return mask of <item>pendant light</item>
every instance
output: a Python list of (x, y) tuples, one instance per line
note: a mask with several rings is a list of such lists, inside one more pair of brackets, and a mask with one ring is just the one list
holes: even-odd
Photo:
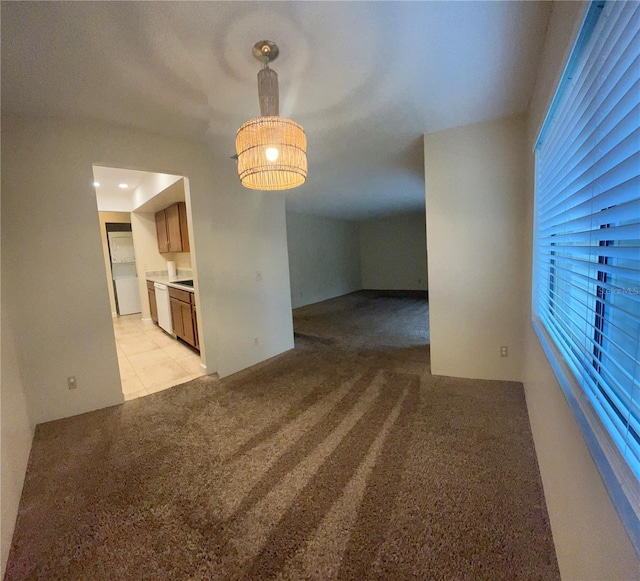
[(279, 116), (278, 74), (269, 67), (269, 63), (276, 59), (279, 53), (277, 45), (270, 41), (260, 41), (253, 46), (253, 55), (264, 65), (258, 74), (258, 89), (261, 117), (251, 119), (243, 124), (237, 132), (236, 145), (238, 172), (242, 185), (250, 189), (269, 191), (290, 189), (302, 185), (307, 178), (306, 136), (302, 127), (292, 120)]

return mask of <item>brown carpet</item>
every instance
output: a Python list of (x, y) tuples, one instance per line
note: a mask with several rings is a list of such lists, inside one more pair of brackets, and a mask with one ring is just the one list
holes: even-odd
[(508, 382), (457, 380), (429, 375), (426, 302), (413, 299), (381, 298), (361, 293), (295, 311), (296, 350), (219, 382), (206, 378), (122, 405), (38, 426), (36, 433), (5, 579), (88, 580), (331, 579), (434, 580), (560, 579), (521, 384)]

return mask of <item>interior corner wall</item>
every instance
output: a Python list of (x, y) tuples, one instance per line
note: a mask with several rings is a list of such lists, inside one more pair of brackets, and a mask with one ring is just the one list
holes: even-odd
[(424, 211), (391, 216), (380, 219), (359, 222), (361, 272), (362, 288), (380, 290), (428, 290), (426, 227)]
[[(433, 374), (480, 379), (521, 380), (523, 348), (523, 320), (522, 305), (525, 273), (523, 233), (526, 201), (525, 195), (526, 125), (523, 115), (427, 134), (424, 138), (431, 348), (431, 365)], [(500, 346), (508, 346), (508, 357), (500, 357)]]
[(287, 240), (288, 246), (292, 308), (296, 308), (353, 292), (361, 289), (358, 226), (358, 222), (287, 212), (286, 217)]
[[(573, 415), (531, 324), (531, 273), (528, 267), (526, 288), (523, 300), (526, 318), (525, 335), (524, 384), (528, 410), (561, 576), (567, 580), (627, 580), (640, 578), (640, 561), (612, 502)], [(528, 165), (526, 237), (526, 264), (531, 265), (532, 246), (534, 185), (534, 144), (588, 6), (589, 2), (554, 2), (529, 113)]]

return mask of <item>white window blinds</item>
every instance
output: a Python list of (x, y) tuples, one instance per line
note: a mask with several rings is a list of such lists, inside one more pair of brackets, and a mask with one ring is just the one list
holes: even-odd
[(536, 191), (533, 306), (535, 314), (579, 384), (606, 431), (635, 476), (636, 493), (640, 476), (640, 2), (593, 2), (542, 131), (536, 150)]

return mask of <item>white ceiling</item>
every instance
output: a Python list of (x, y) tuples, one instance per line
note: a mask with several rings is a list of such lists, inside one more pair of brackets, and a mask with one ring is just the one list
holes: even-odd
[[(98, 211), (130, 212), (134, 211), (145, 212), (156, 212), (178, 201), (185, 201), (185, 192), (184, 179), (180, 176), (150, 172), (94, 165), (93, 170), (94, 180), (98, 182), (100, 186), (94, 186), (96, 193)], [(123, 183), (130, 187), (124, 189), (118, 187)]]
[[(135, 189), (146, 179), (153, 174), (143, 171), (114, 168), (93, 165), (93, 172), (94, 178), (100, 185), (95, 187), (96, 192), (98, 211), (132, 211), (134, 204), (133, 197)], [(127, 184), (129, 187), (123, 190), (118, 186), (123, 183)]]
[(551, 2), (305, 2), (2, 2), (2, 111), (91, 118), (200, 141), (225, 160), (234, 153), (235, 132), (243, 121), (258, 115), (256, 76), (260, 64), (251, 57), (251, 48), (257, 40), (270, 39), (280, 46), (280, 57), (272, 66), (279, 73), (281, 113), (304, 125), (308, 138), (309, 177), (305, 185), (287, 194), (287, 207), (291, 210), (358, 219), (424, 207), (422, 134), (525, 111), (530, 99)]

